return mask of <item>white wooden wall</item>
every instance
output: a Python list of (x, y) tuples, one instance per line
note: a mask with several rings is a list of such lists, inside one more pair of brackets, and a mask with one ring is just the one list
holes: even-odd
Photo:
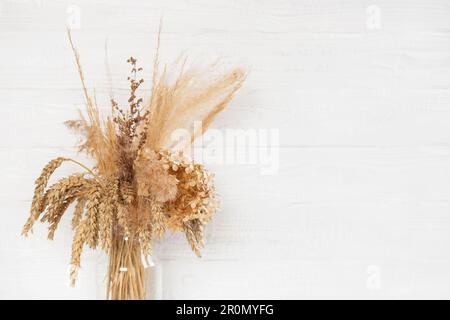
[[(18, 236), (28, 213), (34, 180), (47, 160), (58, 155), (75, 156), (75, 139), (61, 122), (76, 117), (78, 107), (83, 108), (83, 97), (65, 31), (67, 23), (73, 30), (73, 36), (79, 50), (89, 86), (96, 89), (99, 101), (107, 102), (107, 84), (104, 65), (106, 38), (115, 91), (120, 96), (126, 97), (127, 56), (133, 55), (141, 60), (149, 80), (159, 18), (164, 17), (161, 50), (162, 59), (169, 63), (183, 51), (198, 60), (221, 57), (231, 65), (240, 65), (250, 70), (248, 80), (230, 107), (214, 124), (214, 128), (279, 129), (279, 170), (271, 175), (262, 175), (257, 165), (209, 165), (216, 174), (218, 190), (222, 198), (222, 209), (207, 230), (207, 245), (202, 259), (197, 259), (179, 235), (168, 236), (157, 251), (162, 298), (450, 298), (450, 3), (446, 0), (261, 0), (185, 0), (155, 1), (83, 0), (61, 1), (39, 0), (0, 0), (0, 213), (0, 298), (103, 299), (102, 285), (105, 258), (101, 254), (86, 251), (78, 285), (74, 290), (68, 286), (68, 265), (72, 235), (66, 218), (54, 242), (46, 241), (45, 226), (38, 225), (31, 237), (25, 239)], [(69, 165), (58, 171), (63, 175), (76, 169)]]

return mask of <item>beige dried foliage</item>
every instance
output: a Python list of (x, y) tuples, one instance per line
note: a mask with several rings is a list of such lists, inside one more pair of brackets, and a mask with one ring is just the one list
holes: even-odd
[(71, 224), (74, 231), (79, 224), (83, 216), (83, 215), (85, 208), (86, 202), (86, 198), (78, 198), (77, 203), (75, 207), (73, 216)]
[(58, 158), (51, 160), (43, 169), (40, 175), (35, 182), (35, 188), (31, 208), (31, 214), (23, 228), (22, 234), (26, 236), (31, 231), (34, 224), (44, 209), (42, 203), (44, 196), (45, 189), (50, 178), (53, 173), (66, 159), (62, 157), (58, 157)]
[(54, 239), (54, 235), (61, 219), (64, 213), (73, 201), (75, 201), (76, 197), (75, 196), (71, 196), (71, 197), (66, 198), (63, 202), (58, 208), (56, 213), (55, 214), (49, 222), (49, 228), (48, 237), (49, 241)]
[(201, 253), (200, 251), (203, 246), (204, 246), (203, 231), (203, 225), (200, 220), (196, 219), (195, 219), (184, 222), (183, 222), (182, 226), (184, 233), (185, 231), (186, 238), (191, 247), (191, 248), (198, 257), (201, 257)]
[(47, 190), (44, 195), (41, 202), (41, 208), (43, 212), (46, 208), (46, 212), (42, 218), (40, 222), (46, 222), (53, 221), (61, 212), (60, 208), (63, 204), (68, 198), (74, 197), (81, 192), (81, 188), (86, 186), (89, 182), (89, 180), (85, 179), (83, 174), (75, 174), (65, 178), (61, 179)]
[[(145, 146), (151, 150), (166, 150), (174, 147), (171, 136), (174, 131), (180, 129), (185, 129), (192, 132), (191, 142), (205, 131), (214, 119), (229, 103), (241, 86), (246, 77), (246, 73), (240, 69), (233, 69), (226, 73), (211, 79), (210, 75), (216, 72), (215, 64), (203, 69), (182, 70), (174, 83), (169, 82), (167, 72), (163, 72), (156, 81), (154, 91), (154, 97), (148, 101), (146, 107), (149, 111), (149, 121), (152, 125), (148, 127)], [(194, 131), (194, 121), (201, 121), (203, 127)]]
[(152, 151), (148, 151), (145, 155), (141, 155), (135, 162), (135, 166), (137, 189), (137, 196), (142, 197), (151, 198), (158, 202), (163, 203), (174, 200), (177, 195), (177, 189), (178, 179), (173, 175), (169, 174), (164, 162), (160, 158), (156, 152)]
[(71, 270), (70, 275), (71, 285), (74, 286), (77, 278), (78, 272), (79, 267), (80, 269), (81, 261), (81, 256), (83, 249), (83, 247), (86, 241), (86, 221), (82, 221), (76, 228), (72, 244), (71, 261), (70, 266), (71, 264)]
[(102, 248), (105, 252), (109, 252), (111, 245), (112, 239), (113, 225), (114, 219), (116, 215), (116, 196), (115, 196), (117, 188), (114, 184), (108, 186), (107, 192), (104, 195), (100, 201), (99, 210), (98, 224), (99, 230), (99, 236)]
[(152, 234), (153, 229), (151, 224), (149, 223), (143, 226), (142, 226), (138, 233), (139, 242), (142, 250), (142, 252), (145, 256), (149, 256), (151, 254), (152, 244), (153, 237)]
[(163, 205), (159, 203), (155, 200), (149, 200), (149, 205), (152, 229), (152, 237), (157, 238), (161, 238), (164, 234), (166, 232), (167, 226), (167, 216), (165, 212), (164, 211)]
[[(169, 81), (169, 73), (165, 67), (160, 73), (158, 53), (154, 61), (153, 82), (150, 96), (146, 101), (138, 96), (143, 81), (140, 77), (142, 71), (133, 57), (127, 59), (131, 69), (129, 78), (130, 96), (126, 104), (122, 106), (112, 98), (111, 103), (112, 114), (105, 118), (100, 115), (96, 100), (88, 91), (81, 66), (81, 60), (69, 33), (69, 41), (73, 50), (87, 106), (86, 113), (80, 113), (80, 119), (66, 122), (67, 126), (80, 134), (83, 138), (78, 148), (93, 158), (96, 167), (90, 168), (75, 160), (61, 157), (50, 161), (45, 167), (37, 180), (29, 217), (23, 228), (24, 236), (30, 232), (35, 222), (42, 216), (41, 221), (49, 224), (49, 239), (53, 238), (61, 219), (71, 205), (75, 203), (72, 224), (74, 235), (72, 246), (70, 279), (74, 285), (81, 263), (81, 254), (85, 245), (93, 249), (100, 247), (110, 256), (107, 281), (107, 297), (113, 299), (143, 299), (145, 295), (145, 272), (140, 255), (152, 255), (152, 240), (163, 237), (167, 230), (184, 232), (187, 240), (193, 251), (199, 256), (204, 243), (203, 236), (204, 225), (211, 219), (217, 207), (213, 178), (202, 165), (191, 161), (178, 149), (174, 149), (171, 143), (171, 135), (174, 130), (182, 128), (189, 129), (192, 133), (187, 145), (204, 132), (216, 115), (224, 109), (241, 86), (246, 76), (242, 70), (234, 69), (211, 78), (214, 66), (203, 69), (187, 69), (184, 61), (176, 81)], [(51, 176), (64, 161), (78, 165), (83, 171), (61, 179), (47, 189), (47, 185)], [(201, 121), (204, 127), (193, 130), (194, 121)], [(176, 146), (182, 149), (187, 146)]]
[(102, 197), (102, 191), (100, 185), (94, 184), (90, 189), (85, 195), (86, 199), (86, 212), (87, 214), (85, 223), (86, 223), (85, 227), (86, 237), (85, 235), (86, 242), (92, 249), (96, 249), (98, 242), (100, 225), (99, 227), (99, 209)]

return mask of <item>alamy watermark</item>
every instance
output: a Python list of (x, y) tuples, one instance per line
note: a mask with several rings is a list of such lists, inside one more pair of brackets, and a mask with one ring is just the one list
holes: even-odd
[(66, 9), (67, 18), (66, 19), (66, 25), (68, 29), (73, 30), (77, 30), (81, 29), (81, 8), (77, 5), (71, 4), (73, 5), (69, 5)]
[(381, 267), (377, 265), (369, 265), (366, 270), (367, 275), (366, 282), (366, 286), (368, 290), (380, 290), (381, 288)]
[(381, 8), (377, 5), (369, 5), (366, 9), (367, 18), (366, 19), (366, 25), (367, 29), (372, 30), (376, 30), (381, 29)]
[[(227, 129), (223, 130), (215, 129), (208, 129), (203, 136), (200, 135), (193, 143), (190, 153), (194, 160), (205, 164), (228, 165), (248, 165), (257, 167), (262, 175), (273, 175), (278, 173), (279, 167), (279, 129)], [(192, 136), (192, 132), (186, 129), (178, 129), (172, 132), (171, 138), (176, 150), (178, 145), (181, 146), (186, 145)], [(202, 132), (202, 122), (198, 121), (194, 123), (193, 132)]]

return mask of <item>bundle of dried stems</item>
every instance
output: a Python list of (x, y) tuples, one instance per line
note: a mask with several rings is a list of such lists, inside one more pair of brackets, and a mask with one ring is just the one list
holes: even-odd
[[(137, 77), (143, 69), (138, 68), (136, 58), (128, 58), (132, 73), (129, 78), (130, 92), (127, 108), (121, 108), (115, 100), (111, 99), (112, 115), (102, 118), (95, 100), (86, 87), (78, 53), (68, 32), (69, 40), (73, 50), (87, 106), (87, 112), (75, 121), (68, 121), (67, 125), (82, 135), (83, 141), (78, 148), (93, 158), (96, 165), (91, 169), (75, 160), (63, 157), (56, 158), (47, 164), (36, 181), (30, 216), (23, 229), (23, 234), (27, 236), (38, 219), (49, 224), (48, 238), (52, 239), (62, 217), (71, 204), (75, 204), (72, 221), (74, 232), (71, 260), (71, 281), (73, 285), (76, 280), (82, 251), (85, 244), (94, 249), (100, 247), (109, 255), (109, 267), (107, 279), (107, 299), (145, 299), (145, 273), (141, 257), (152, 254), (152, 240), (162, 237), (167, 230), (184, 232), (193, 251), (199, 256), (203, 241), (203, 228), (216, 210), (217, 204), (211, 175), (199, 164), (189, 160), (182, 151), (171, 149), (171, 133), (177, 128), (191, 128), (194, 121), (202, 121), (202, 128), (199, 132), (193, 131), (186, 147), (205, 131), (216, 115), (225, 108), (245, 79), (245, 73), (239, 68), (209, 80), (207, 71), (181, 69), (176, 81), (170, 82), (166, 70), (158, 72), (158, 52), (154, 59), (153, 82), (149, 98), (146, 102), (135, 95), (144, 80)], [(74, 162), (84, 171), (64, 178), (47, 188), (50, 177), (65, 162)]]

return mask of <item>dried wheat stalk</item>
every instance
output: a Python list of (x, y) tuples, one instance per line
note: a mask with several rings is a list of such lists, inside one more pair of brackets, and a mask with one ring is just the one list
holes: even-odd
[[(145, 271), (140, 255), (150, 255), (152, 251), (152, 241), (163, 236), (167, 230), (184, 232), (189, 245), (198, 256), (203, 245), (203, 229), (216, 210), (217, 204), (211, 175), (200, 164), (187, 160), (184, 154), (172, 149), (170, 137), (174, 129), (191, 128), (194, 121), (203, 121), (203, 130), (192, 133), (189, 143), (204, 132), (216, 115), (226, 107), (245, 79), (245, 73), (237, 68), (214, 79), (208, 79), (208, 70), (187, 70), (183, 67), (175, 82), (169, 82), (166, 68), (160, 74), (158, 53), (154, 61), (153, 82), (150, 97), (145, 101), (137, 95), (144, 80), (139, 78), (142, 69), (137, 66), (137, 60), (131, 57), (127, 60), (132, 70), (129, 77), (130, 95), (126, 107), (121, 107), (115, 100), (111, 100), (112, 114), (103, 119), (100, 115), (95, 99), (90, 95), (85, 82), (79, 55), (74, 46), (69, 32), (69, 41), (73, 50), (88, 110), (79, 119), (66, 124), (84, 137), (79, 149), (92, 157), (96, 163), (95, 169), (91, 169), (73, 159), (61, 157), (54, 159), (46, 165), (37, 179), (29, 217), (23, 228), (22, 234), (28, 235), (37, 219), (49, 224), (48, 238), (52, 240), (62, 217), (71, 204), (75, 203), (72, 225), (74, 232), (71, 257), (70, 283), (74, 284), (81, 264), (81, 255), (85, 244), (94, 250), (100, 246), (109, 256), (107, 288), (107, 299), (145, 299)], [(65, 161), (79, 165), (82, 172), (61, 179), (47, 189), (47, 184), (52, 174)]]

